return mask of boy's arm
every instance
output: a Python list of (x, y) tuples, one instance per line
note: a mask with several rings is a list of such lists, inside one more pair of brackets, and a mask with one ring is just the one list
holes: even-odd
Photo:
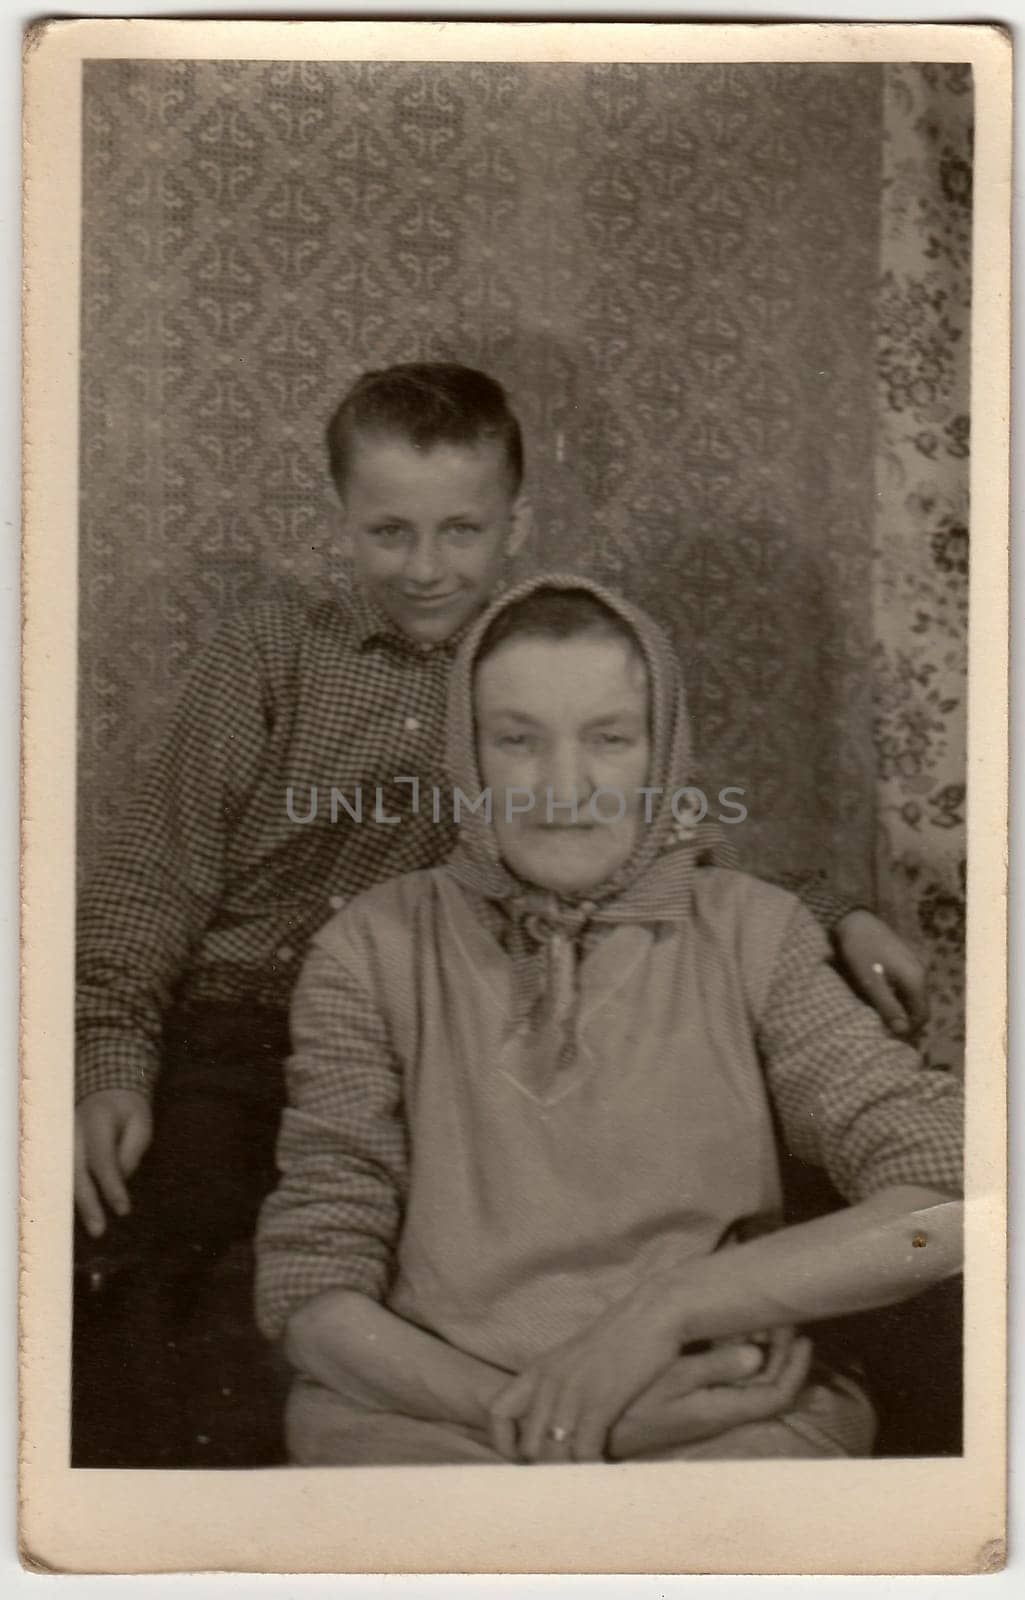
[(926, 970), (912, 949), (878, 917), (858, 901), (833, 894), (822, 872), (810, 873), (785, 873), (765, 878), (796, 895), (826, 933), (831, 936), (838, 964), (857, 994), (875, 1009), (892, 1032), (900, 1036), (916, 1034), (928, 1020), (929, 1008)]
[(262, 662), (245, 616), (224, 627), (194, 665), (167, 731), (152, 762), (80, 896), (77, 937), (77, 1098), (111, 1087), (151, 1094), (158, 1070), (163, 1017), (192, 950), (218, 908), (223, 894), (226, 845), (239, 800), (257, 779), (265, 752), (267, 725)]
[(78, 900), (76, 1024), (76, 1200), (91, 1233), (104, 1231), (102, 1197), (119, 1212), (129, 1209), (124, 1180), (134, 1170), (150, 1138), (149, 1100), (158, 1071), (164, 1015), (193, 948), (218, 908), (223, 892), (226, 839), (239, 801), (259, 775), (266, 739), (265, 670), (245, 617), (226, 626), (197, 661), (157, 755)]
[(834, 933), (839, 924), (851, 913), (862, 908), (859, 900), (839, 896), (830, 888), (824, 871), (810, 872), (786, 872), (774, 874), (757, 874), (767, 881), (785, 889), (799, 898), (814, 918), (827, 933)]
[(888, 1186), (918, 1186), (959, 1193), (962, 1180), (963, 1144), (963, 1087), (953, 1074), (927, 1068), (915, 1050), (887, 1034), (874, 1010), (859, 1002), (831, 965), (826, 937), (802, 908), (795, 906), (774, 970), (758, 1026), (758, 1040), (768, 1083), (787, 1147), (804, 1162), (824, 1168), (834, 1187), (853, 1204)]

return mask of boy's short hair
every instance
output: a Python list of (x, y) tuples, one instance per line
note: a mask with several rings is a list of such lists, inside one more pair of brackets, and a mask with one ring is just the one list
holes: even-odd
[(505, 448), (513, 494), (519, 491), (524, 471), (524, 453), (520, 426), (501, 385), (484, 372), (458, 364), (442, 363), (405, 364), (363, 374), (346, 394), (329, 421), (326, 433), (331, 475), (339, 492), (343, 492), (351, 460), (353, 437), (358, 431), (397, 436), (425, 450), (441, 444), (472, 446), (492, 438)]
[(642, 646), (627, 622), (613, 609), (587, 589), (539, 587), (520, 600), (509, 605), (499, 612), (484, 632), (476, 653), (474, 665), (478, 667), (501, 645), (511, 639), (525, 637), (561, 640), (589, 635), (621, 640), (643, 663), (644, 657)]

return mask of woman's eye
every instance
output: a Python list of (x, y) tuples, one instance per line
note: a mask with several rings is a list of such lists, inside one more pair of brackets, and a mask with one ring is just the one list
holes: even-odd
[(381, 542), (390, 543), (395, 543), (403, 536), (404, 530), (398, 525), (383, 525), (372, 530), (374, 537)]
[(622, 749), (628, 747), (631, 741), (626, 735), (615, 733), (599, 733), (596, 740), (602, 749)]
[(508, 750), (519, 751), (525, 750), (528, 746), (528, 737), (524, 734), (507, 734), (499, 736), (496, 742), (499, 748)]
[(480, 526), (472, 523), (460, 523), (451, 525), (448, 530), (450, 535), (458, 539), (469, 539), (474, 537), (481, 532)]

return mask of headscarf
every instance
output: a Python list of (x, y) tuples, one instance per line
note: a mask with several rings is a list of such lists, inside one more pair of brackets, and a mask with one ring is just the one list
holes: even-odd
[(651, 759), (646, 785), (662, 790), (652, 803), (650, 824), (641, 819), (636, 842), (628, 859), (606, 880), (580, 896), (567, 897), (521, 881), (502, 861), (495, 829), (482, 813), (461, 804), (458, 846), (444, 867), (464, 889), (501, 908), (509, 921), (506, 945), (514, 963), (516, 1022), (531, 1033), (542, 1073), (564, 1067), (575, 1055), (575, 1025), (578, 1000), (577, 947), (581, 936), (594, 925), (671, 925), (686, 920), (690, 911), (693, 873), (699, 858), (735, 865), (735, 854), (722, 844), (718, 828), (681, 824), (673, 813), (673, 794), (687, 787), (690, 762), (690, 732), (682, 680), (676, 654), (666, 634), (647, 614), (595, 581), (571, 573), (533, 577), (506, 591), (478, 620), (461, 644), (449, 683), (447, 772), (471, 806), (484, 793), (477, 758), (473, 697), (474, 673), (482, 641), (494, 620), (515, 603), (540, 590), (581, 591), (595, 597), (626, 623), (647, 668)]

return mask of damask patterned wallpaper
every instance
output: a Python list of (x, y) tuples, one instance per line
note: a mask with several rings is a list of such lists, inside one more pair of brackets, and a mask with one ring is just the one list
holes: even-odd
[[(577, 565), (618, 582), (672, 626), (687, 667), (704, 787), (743, 786), (752, 816), (736, 834), (750, 866), (825, 866), (842, 887), (869, 894), (876, 859), (901, 865), (896, 915), (919, 944), (949, 915), (908, 873), (906, 830), (948, 862), (962, 829), (954, 800), (961, 730), (930, 736), (930, 793), (915, 791), (920, 823), (906, 822), (909, 779), (895, 756), (912, 592), (924, 582), (953, 597), (963, 550), (945, 513), (911, 509), (914, 474), (950, 495), (964, 482), (962, 405), (944, 388), (945, 417), (893, 375), (908, 318), (919, 327), (920, 365), (945, 360), (951, 304), (914, 264), (929, 251), (915, 185), (934, 183), (944, 140), (960, 148), (970, 98), (914, 69), (855, 66), (429, 66), (104, 61), (85, 65), (81, 490), (80, 838), (84, 865), (153, 742), (191, 654), (227, 611), (284, 585), (343, 582), (321, 435), (328, 412), (358, 371), (398, 360), (443, 357), (487, 366), (508, 385), (524, 421), (539, 533), (530, 564)], [(933, 622), (916, 642), (956, 680), (956, 647)], [(903, 485), (886, 488), (886, 454), (902, 458)], [(927, 461), (908, 437), (931, 430), (937, 444)], [(876, 523), (877, 440), (887, 516)], [(954, 718), (947, 686), (927, 717)], [(930, 206), (964, 215), (940, 187)], [(955, 269), (966, 306), (966, 262)], [(947, 160), (947, 187), (964, 180)]]

